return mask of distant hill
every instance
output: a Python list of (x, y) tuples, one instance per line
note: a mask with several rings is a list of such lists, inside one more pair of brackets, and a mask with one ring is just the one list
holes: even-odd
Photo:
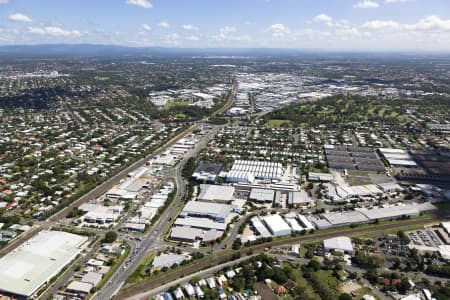
[(293, 49), (271, 48), (180, 48), (158, 47), (131, 47), (115, 45), (87, 44), (40, 44), (36, 45), (10, 45), (0, 46), (0, 57), (62, 57), (66, 56), (91, 57), (146, 56), (162, 57), (173, 56), (213, 56), (258, 57), (292, 57), (308, 59), (314, 58), (341, 59), (345, 58), (358, 59), (388, 58), (391, 59), (408, 59), (421, 57), (434, 58), (448, 57), (449, 53), (431, 53), (369, 52), (329, 51), (322, 49)]

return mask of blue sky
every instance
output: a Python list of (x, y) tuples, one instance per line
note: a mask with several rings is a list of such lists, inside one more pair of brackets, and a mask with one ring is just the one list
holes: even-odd
[(0, 44), (81, 43), (112, 44), (131, 46), (206, 47), (224, 47), (229, 48), (256, 47), (314, 49), (337, 50), (450, 51), (450, 1), (446, 0), (0, 0)]

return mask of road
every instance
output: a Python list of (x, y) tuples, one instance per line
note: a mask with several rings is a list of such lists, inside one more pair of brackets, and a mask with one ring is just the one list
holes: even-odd
[[(167, 226), (171, 223), (170, 221), (174, 218), (185, 193), (186, 183), (182, 177), (182, 171), (183, 167), (189, 158), (197, 156), (200, 151), (205, 148), (208, 142), (213, 139), (215, 135), (223, 126), (213, 126), (211, 130), (201, 140), (176, 166), (173, 174), (175, 179), (176, 187), (176, 194), (171, 204), (163, 213), (150, 230), (148, 234), (143, 237), (143, 241), (138, 246), (136, 253), (130, 258), (124, 264), (111, 278), (105, 287), (97, 292), (93, 299), (111, 299), (116, 292), (122, 287), (126, 280), (148, 254), (160, 248), (163, 241), (163, 235)], [(237, 91), (237, 84), (235, 82), (227, 102), (223, 107), (213, 114), (214, 115), (225, 112), (234, 102)]]
[[(174, 280), (174, 281), (160, 286), (154, 289), (137, 295), (130, 298), (125, 298), (126, 300), (137, 299), (147, 299), (165, 291), (169, 288), (176, 285), (182, 285), (187, 283), (191, 280), (196, 277), (204, 278), (212, 275), (216, 273), (222, 269), (228, 267), (246, 260), (251, 257), (251, 256), (246, 257), (242, 258), (232, 261), (226, 262), (204, 270), (199, 271), (179, 279)], [(255, 255), (251, 255), (254, 256), (257, 254), (253, 254)]]
[(232, 260), (233, 255), (239, 253), (242, 257), (265, 252), (267, 247), (276, 247), (290, 245), (294, 243), (305, 243), (318, 241), (343, 235), (351, 237), (377, 233), (383, 231), (399, 230), (406, 227), (440, 221), (442, 220), (434, 216), (430, 216), (426, 218), (406, 220), (401, 222), (373, 225), (373, 226), (357, 228), (346, 228), (338, 231), (309, 234), (295, 237), (290, 237), (244, 248), (237, 251), (228, 251), (225, 253), (217, 254), (209, 259), (204, 259), (190, 265), (180, 267), (162, 276), (136, 285), (122, 290), (115, 296), (115, 299), (133, 298), (137, 295), (178, 279), (186, 276), (199, 270), (208, 268), (221, 263)]

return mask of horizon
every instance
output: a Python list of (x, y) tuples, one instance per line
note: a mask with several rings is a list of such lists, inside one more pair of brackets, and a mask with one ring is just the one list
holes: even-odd
[(278, 49), (337, 52), (408, 52), (419, 53), (450, 52), (450, 3), (440, 0), (344, 0), (340, 1), (324, 0), (314, 2), (286, 0), (249, 0), (244, 2), (236, 0), (217, 3), (206, 3), (202, 1), (160, 0), (99, 0), (81, 4), (71, 0), (42, 0), (33, 2), (22, 0), (0, 0), (0, 46), (55, 44), (78, 44), (109, 45), (139, 48), (158, 47), (184, 49)]

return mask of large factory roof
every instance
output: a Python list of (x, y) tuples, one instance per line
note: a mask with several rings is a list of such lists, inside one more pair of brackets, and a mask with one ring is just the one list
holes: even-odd
[(43, 285), (56, 275), (72, 260), (83, 250), (83, 244), (87, 241), (87, 237), (59, 231), (43, 231), (0, 259), (0, 291), (11, 293), (23, 297), (30, 297)]
[(201, 192), (200, 193), (198, 197), (199, 200), (210, 201), (231, 201), (233, 198), (234, 191), (234, 187), (230, 186), (222, 185), (217, 185), (201, 184), (200, 187)]

